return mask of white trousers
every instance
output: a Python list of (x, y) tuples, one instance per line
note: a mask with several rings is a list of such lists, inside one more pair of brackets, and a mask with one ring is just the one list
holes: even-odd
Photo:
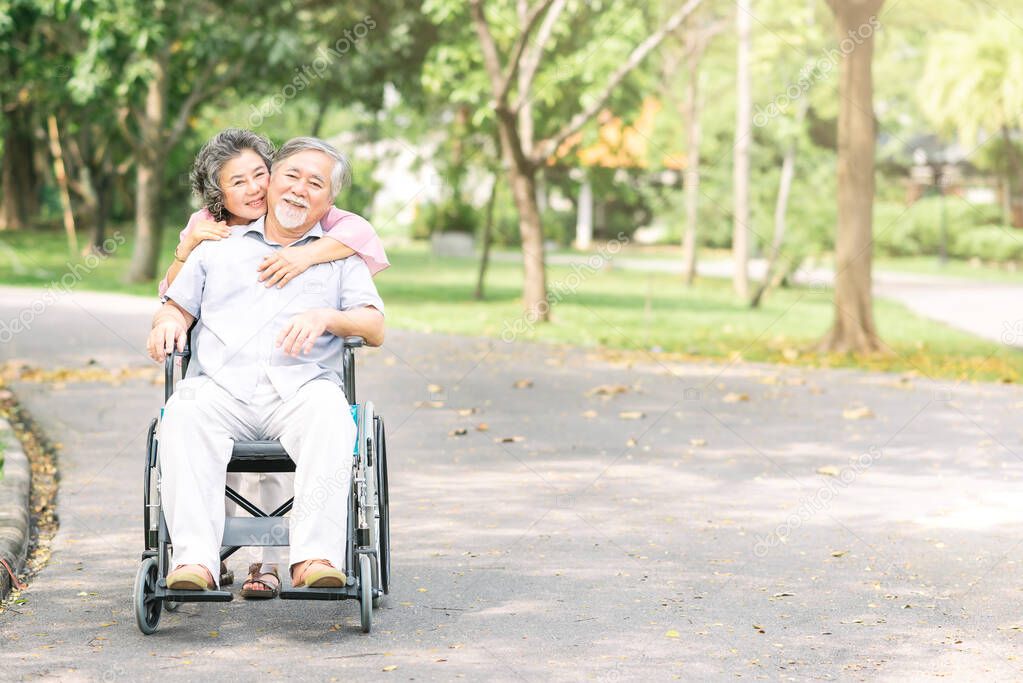
[(205, 566), (219, 584), (219, 554), (224, 531), (226, 470), (234, 440), (279, 439), (296, 464), (294, 489), (295, 503), (290, 516), (290, 565), (309, 559), (326, 559), (339, 569), (344, 569), (351, 467), (357, 431), (342, 389), (328, 380), (315, 380), (303, 385), (295, 395), (285, 402), (265, 379), (258, 384), (250, 403), (242, 403), (207, 377), (182, 379), (165, 408), (160, 430), (161, 499), (174, 551), (172, 565), (197, 564)]
[[(227, 477), (227, 485), (268, 514), (276, 509), (294, 495), (294, 474), (285, 472), (274, 473), (238, 472), (228, 472)], [(284, 561), (283, 549), (278, 546), (265, 546), (261, 547), (251, 546), (246, 549), (250, 564), (257, 563), (279, 565)], [(227, 516), (244, 516), (248, 514), (232, 501), (225, 499), (225, 512)]]

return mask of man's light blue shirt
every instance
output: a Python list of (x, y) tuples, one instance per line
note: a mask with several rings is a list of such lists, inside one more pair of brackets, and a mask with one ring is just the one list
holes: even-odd
[[(192, 357), (186, 376), (207, 376), (242, 402), (249, 402), (260, 378), (266, 376), (283, 399), (288, 399), (304, 384), (315, 379), (327, 379), (342, 386), (340, 371), (344, 340), (327, 332), (320, 336), (309, 353), (291, 357), (275, 346), (276, 338), (294, 316), (315, 308), (331, 308), (344, 311), (371, 305), (383, 313), (384, 308), (367, 266), (360, 256), (354, 255), (340, 261), (313, 265), (282, 288), (267, 287), (258, 280), (257, 268), (266, 256), (284, 247), (267, 239), (264, 230), (264, 217), (248, 225), (235, 227), (228, 239), (203, 241), (192, 252), (165, 295), (198, 319), (191, 336)], [(290, 246), (297, 246), (322, 237), (322, 229), (318, 222), (305, 235)]]

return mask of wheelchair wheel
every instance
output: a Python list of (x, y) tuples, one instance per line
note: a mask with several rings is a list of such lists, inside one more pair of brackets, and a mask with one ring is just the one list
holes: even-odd
[[(389, 582), (391, 570), (390, 559), (389, 508), (389, 498), (386, 447), (386, 438), (383, 418), (375, 416), (375, 465), (378, 494), (379, 529), (379, 542), (378, 555), (380, 586), (383, 594), (389, 594)], [(375, 602), (379, 604), (379, 597)]]
[(156, 585), (159, 579), (159, 572), (157, 558), (153, 557), (146, 557), (141, 563), (138, 569), (135, 581), (133, 595), (136, 619), (138, 627), (143, 634), (149, 635), (156, 631), (159, 623), (162, 609), (162, 601), (155, 598)]
[(361, 625), (363, 633), (369, 633), (371, 629), (373, 605), (372, 594), (373, 594), (372, 565), (370, 558), (367, 554), (360, 554), (359, 559), (359, 573), (360, 595), (361, 617)]

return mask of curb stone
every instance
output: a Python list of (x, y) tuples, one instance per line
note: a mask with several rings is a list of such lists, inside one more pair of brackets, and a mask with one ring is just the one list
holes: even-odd
[[(9, 423), (0, 417), (0, 439), (4, 444), (3, 477), (0, 481), (0, 558), (4, 559), (15, 573), (20, 573), (24, 568), (29, 544), (31, 471), (28, 460)], [(12, 587), (11, 577), (0, 564), (0, 600), (6, 598)]]

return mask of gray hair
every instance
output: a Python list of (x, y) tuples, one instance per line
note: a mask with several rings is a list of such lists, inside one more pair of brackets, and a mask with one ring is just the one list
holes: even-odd
[(205, 144), (196, 157), (190, 175), (190, 180), (193, 192), (200, 200), (205, 208), (219, 221), (227, 220), (229, 213), (224, 205), (224, 193), (220, 184), (220, 175), (227, 162), (237, 157), (245, 150), (251, 150), (261, 157), (269, 169), (275, 151), (271, 142), (257, 133), (245, 129), (229, 128), (218, 133)]
[(351, 183), (352, 175), (351, 166), (347, 158), (330, 144), (318, 138), (310, 137), (297, 137), (289, 140), (279, 149), (274, 157), (272, 168), (287, 158), (303, 151), (312, 150), (321, 152), (329, 156), (335, 161), (331, 174), (331, 188), (332, 196), (336, 198), (341, 191)]

